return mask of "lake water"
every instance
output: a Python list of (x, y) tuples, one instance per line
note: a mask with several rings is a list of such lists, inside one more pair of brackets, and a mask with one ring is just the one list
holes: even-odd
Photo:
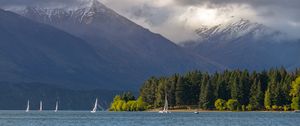
[(58, 113), (50, 112), (32, 112), (26, 113), (23, 111), (0, 111), (0, 126), (300, 126), (300, 114), (289, 112), (282, 112), (284, 113), (276, 112), (207, 112), (198, 114), (190, 113), (177, 113), (163, 114), (143, 112), (99, 112), (93, 114), (89, 112), (56, 112)]

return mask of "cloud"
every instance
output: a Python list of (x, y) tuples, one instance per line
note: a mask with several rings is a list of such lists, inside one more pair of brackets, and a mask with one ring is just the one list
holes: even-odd
[(0, 0), (0, 5), (1, 7), (14, 6), (44, 6), (53, 5), (70, 4), (77, 3), (81, 0)]
[(38, 7), (55, 8), (63, 8), (74, 7), (78, 7), (83, 6), (88, 4), (86, 3), (90, 3), (94, 0), (0, 0), (0, 8), (13, 8), (31, 6)]
[[(284, 0), (286, 1), (278, 0), (99, 0), (109, 7), (115, 10), (122, 15), (147, 28), (154, 32), (160, 33), (175, 42), (184, 41), (197, 38), (195, 32), (193, 31), (202, 25), (216, 25), (229, 20), (231, 16), (239, 17), (249, 19), (254, 22), (262, 23), (274, 29), (283, 31), (295, 37), (299, 37), (300, 31), (300, 8), (298, 7), (300, 4), (300, 0)], [(70, 6), (76, 6), (91, 0), (0, 0), (0, 7), (31, 6), (63, 7)]]
[(253, 6), (279, 6), (286, 7), (299, 8), (300, 2), (299, 0), (283, 0), (285, 1), (279, 0), (174, 0), (174, 2), (175, 2), (182, 5), (195, 5), (208, 4), (222, 6), (222, 5), (235, 4), (247, 4)]
[[(122, 0), (123, 2), (121, 7), (115, 2), (110, 2), (118, 0), (107, 0), (106, 4), (117, 10), (124, 15), (155, 32), (160, 33), (176, 42), (184, 41), (195, 38), (194, 30), (202, 25), (215, 25), (219, 23), (226, 22), (232, 16), (244, 18), (248, 19), (252, 21), (264, 24), (276, 30), (279, 30), (287, 33), (293, 37), (299, 37), (300, 31), (300, 0), (284, 0), (286, 1), (278, 0), (135, 0)], [(201, 14), (200, 17), (206, 17), (201, 19), (194, 16)], [(205, 18), (213, 18), (209, 20), (205, 20)], [(167, 1), (164, 3), (160, 1)]]
[[(202, 4), (204, 5), (196, 4), (194, 5), (180, 4), (173, 0), (136, 0), (138, 1), (130, 0), (122, 0), (122, 3), (114, 2), (117, 0), (105, 0), (104, 3), (110, 7), (113, 8), (123, 15), (124, 15), (139, 24), (153, 31), (161, 34), (165, 36), (175, 42), (179, 42), (183, 41), (192, 40), (198, 38), (194, 31), (198, 28), (203, 25), (217, 25), (229, 19), (232, 15), (241, 16), (247, 19), (249, 15), (254, 13), (248, 9), (248, 6), (236, 5), (232, 5), (224, 7), (213, 7), (209, 4)], [(241, 9), (245, 10), (243, 12), (239, 11)]]

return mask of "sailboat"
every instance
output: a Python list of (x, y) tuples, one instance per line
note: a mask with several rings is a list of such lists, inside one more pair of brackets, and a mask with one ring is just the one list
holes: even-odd
[(98, 103), (98, 99), (96, 98), (95, 104), (93, 110), (92, 109), (91, 113), (95, 113), (97, 110)]
[(40, 107), (39, 111), (42, 111), (43, 109), (43, 104), (41, 100), (40, 103)]
[(167, 95), (165, 95), (165, 101), (164, 108), (161, 112), (160, 110), (159, 113), (170, 113), (168, 110), (168, 104)]
[(58, 102), (57, 100), (56, 105), (54, 112), (57, 112), (58, 110)]
[(30, 101), (28, 99), (27, 104), (26, 112), (29, 112), (30, 106)]
[(194, 113), (195, 114), (199, 114), (199, 105), (197, 109)]

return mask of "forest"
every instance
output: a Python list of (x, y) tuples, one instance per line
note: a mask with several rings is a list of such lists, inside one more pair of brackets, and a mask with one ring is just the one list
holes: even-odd
[(300, 69), (296, 69), (295, 71), (291, 72), (283, 68), (274, 68), (258, 72), (254, 71), (250, 72), (246, 70), (227, 70), (223, 72), (218, 72), (211, 74), (205, 72), (197, 71), (189, 72), (183, 75), (177, 74), (167, 77), (152, 77), (145, 81), (140, 90), (140, 98), (147, 104), (147, 108), (153, 109), (160, 108), (164, 105), (165, 95), (167, 95), (169, 106), (172, 109), (188, 109), (190, 108), (202, 110), (213, 110), (248, 111), (280, 111), (299, 110), (300, 84)]

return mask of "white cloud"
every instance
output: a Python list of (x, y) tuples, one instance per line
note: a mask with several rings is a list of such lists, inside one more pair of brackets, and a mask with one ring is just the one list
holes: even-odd
[(129, 18), (138, 24), (143, 26), (149, 29), (154, 32), (159, 33), (163, 35), (173, 41), (178, 42), (196, 39), (196, 35), (194, 31), (202, 25), (206, 25), (213, 26), (228, 21), (232, 16), (236, 16), (246, 18), (251, 18), (255, 14), (248, 5), (230, 5), (216, 8), (211, 6), (207, 4), (201, 5), (193, 5), (183, 6), (177, 3), (173, 0), (167, 0), (163, 2), (165, 0), (124, 0), (120, 3), (115, 0), (102, 0), (103, 3), (112, 8), (123, 15)]

